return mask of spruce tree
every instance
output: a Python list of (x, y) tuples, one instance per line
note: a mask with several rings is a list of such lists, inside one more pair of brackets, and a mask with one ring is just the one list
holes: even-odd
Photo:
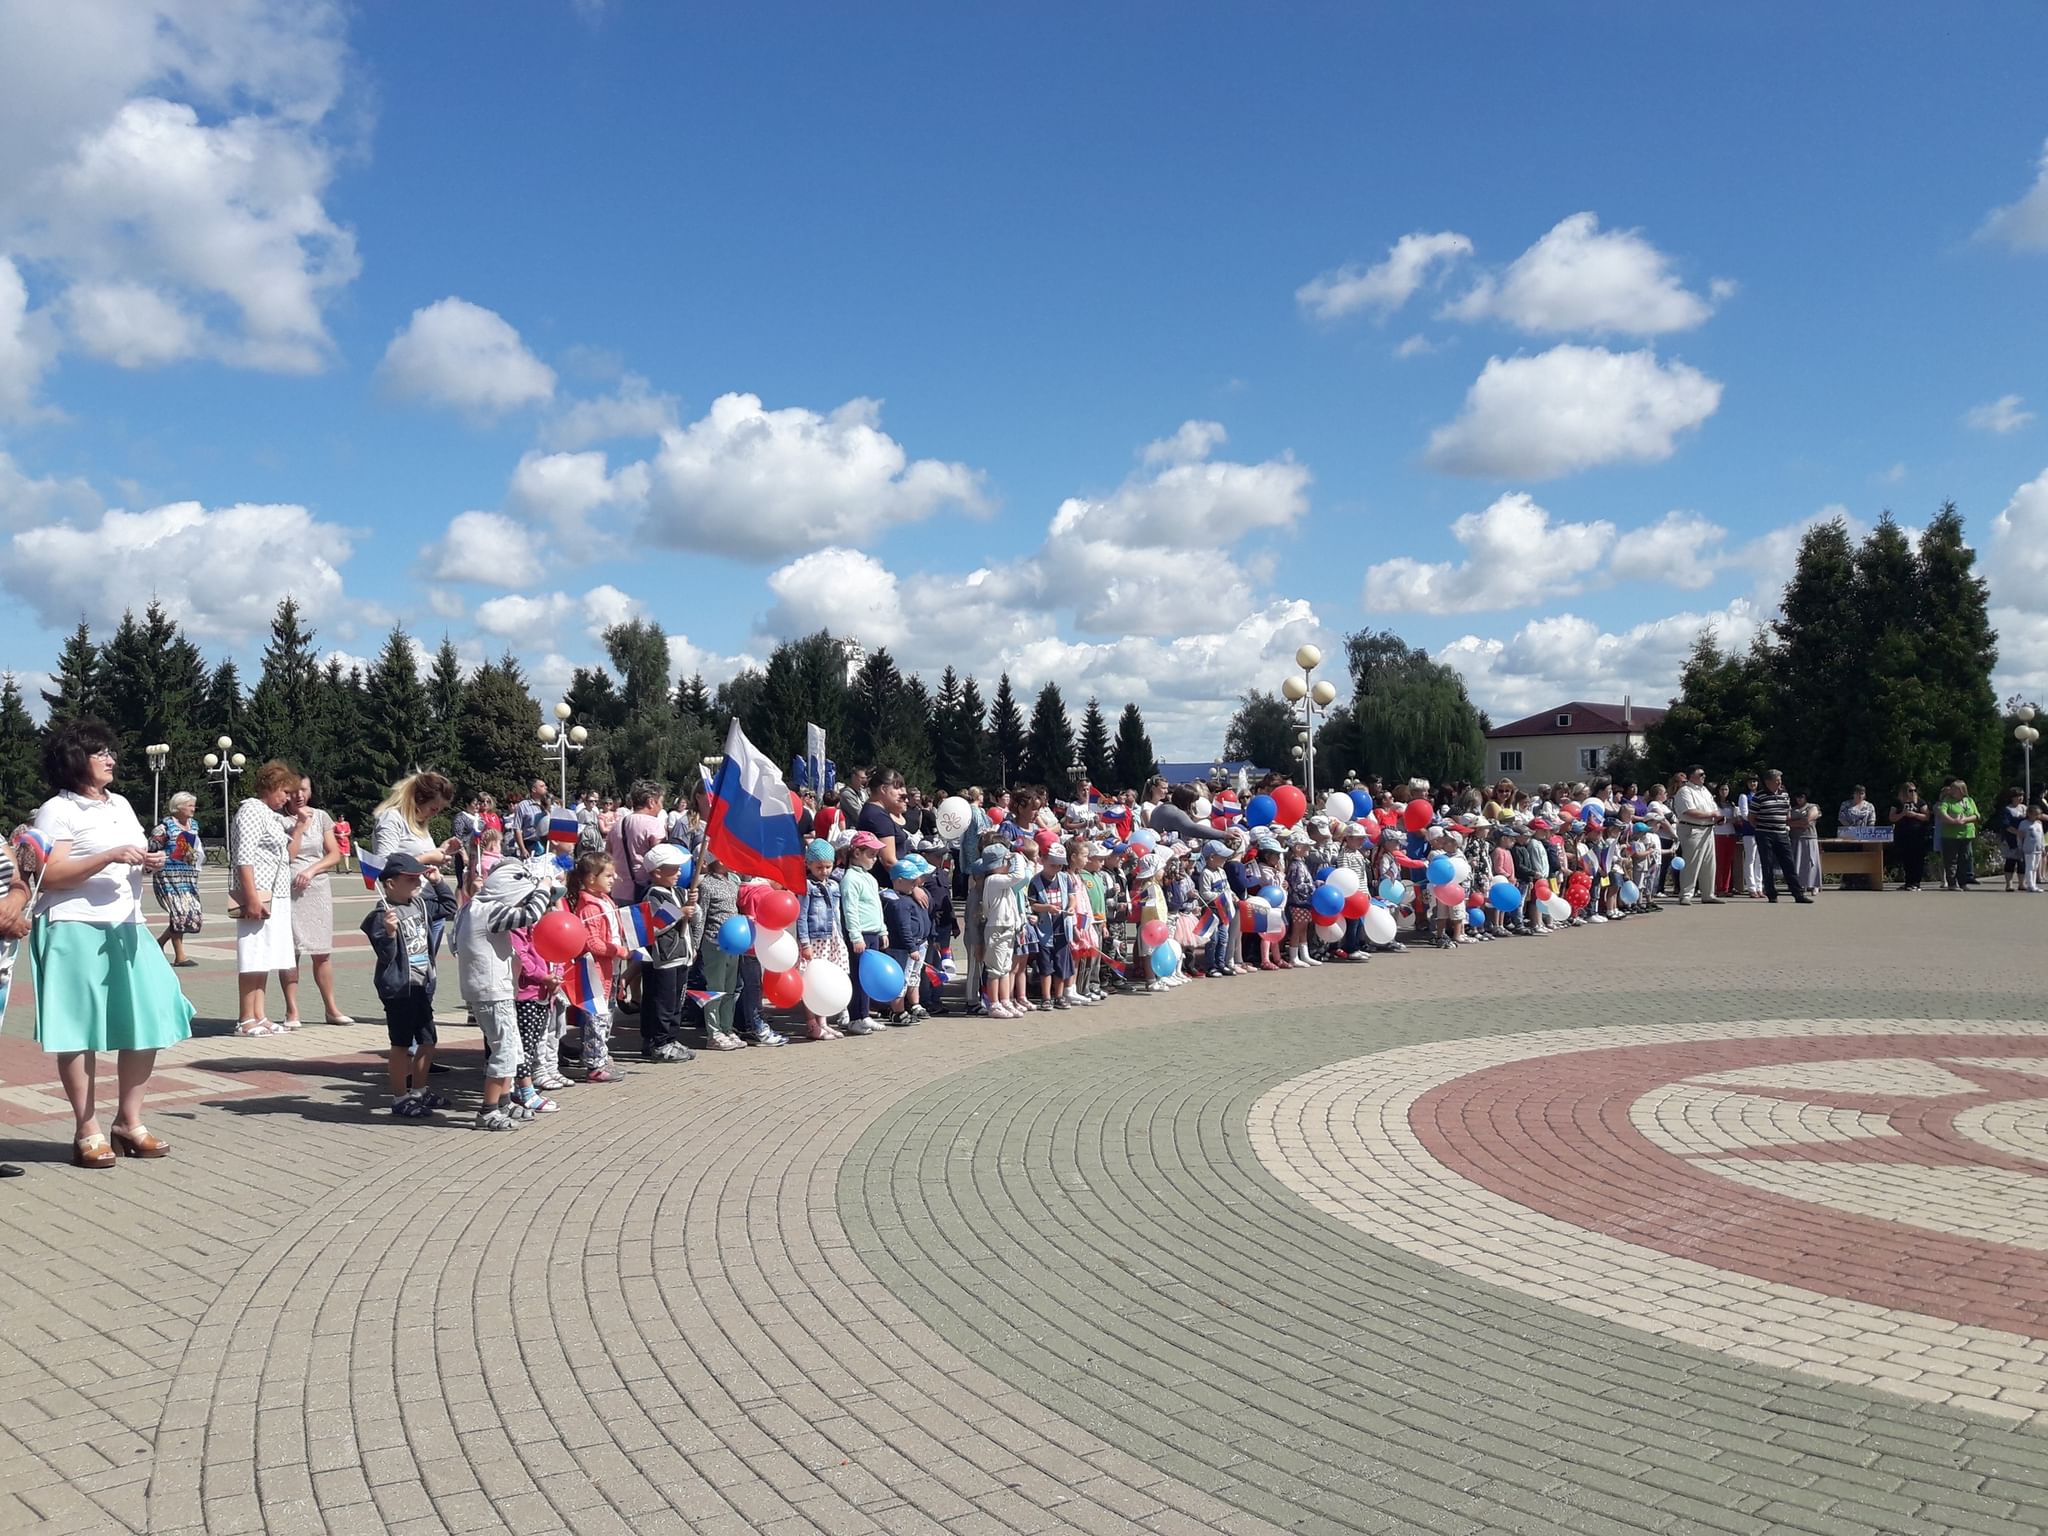
[(886, 756), (895, 745), (895, 728), (900, 717), (899, 696), (903, 688), (903, 680), (887, 648), (879, 648), (868, 655), (849, 687), (846, 737), (851, 766), (870, 767), (895, 766)]
[(998, 687), (991, 703), (988, 724), (991, 772), (1000, 787), (1007, 788), (1024, 783), (1025, 725), (1006, 671), (1000, 676)]
[(201, 709), (202, 733), (208, 751), (219, 736), (225, 734), (238, 739), (244, 730), (245, 700), (236, 664), (231, 657), (222, 659), (210, 675)]
[(933, 781), (932, 787), (942, 793), (951, 794), (973, 783), (978, 774), (978, 763), (970, 740), (961, 727), (962, 689), (958, 672), (950, 665), (943, 670), (938, 689), (932, 700), (930, 747)]
[(1072, 765), (1075, 743), (1073, 730), (1057, 683), (1047, 682), (1036, 698), (1026, 738), (1024, 774), (1027, 783), (1043, 785), (1056, 798), (1070, 798), (1074, 792)]
[(314, 648), (314, 632), (302, 625), (297, 601), (288, 596), (281, 600), (274, 614), (257, 684), (248, 697), (246, 722), (250, 756), (283, 760), (310, 774), (309, 760), (315, 755), (322, 727), (318, 718), (320, 667)]
[(970, 674), (964, 679), (956, 720), (956, 727), (964, 766), (961, 787), (976, 786), (997, 781), (999, 777), (990, 767), (990, 745), (985, 726), (986, 711), (976, 679)]
[(385, 786), (374, 786), (375, 799), (359, 800), (366, 786), (349, 776), (361, 759), (364, 678), (358, 668), (345, 668), (339, 656), (331, 657), (318, 672), (315, 690), (316, 726), (307, 747), (307, 761), (297, 766), (314, 781), (316, 803), (338, 819), (349, 819), (353, 825), (367, 829), (369, 814)]
[(132, 611), (127, 611), (99, 655), (100, 697), (99, 716), (116, 735), (120, 777), (127, 787), (134, 788), (148, 772), (145, 747), (159, 740), (151, 731), (151, 716), (157, 689), (157, 662)]
[[(764, 735), (765, 675), (759, 668), (749, 668), (720, 684), (714, 694), (714, 737), (721, 749), (731, 723), (737, 720), (750, 741), (759, 741)], [(835, 750), (834, 754), (840, 762), (848, 761), (845, 753)]]
[(571, 718), (562, 729), (584, 726), (588, 735), (581, 752), (569, 755), (569, 782), (576, 793), (592, 790), (602, 795), (616, 795), (622, 787), (613, 755), (613, 735), (625, 722), (624, 704), (609, 672), (603, 668), (576, 668), (564, 699), (571, 709)]
[(459, 748), (459, 725), (467, 700), (467, 681), (451, 638), (444, 633), (425, 681), (430, 725), (423, 751), (424, 758), (456, 783), (463, 800), (481, 788)]
[(680, 716), (674, 708), (669, 681), (670, 653), (664, 629), (654, 621), (637, 619), (609, 627), (603, 636), (607, 652), (624, 681), (620, 704), (624, 717), (608, 740), (614, 770), (622, 788), (637, 780), (651, 780), (673, 789), (709, 747), (710, 731), (697, 721)]
[(933, 718), (933, 705), (930, 693), (920, 676), (912, 673), (898, 692), (891, 711), (889, 735), (885, 748), (886, 759), (894, 763), (904, 775), (907, 785), (928, 789), (933, 786), (931, 739)]
[(702, 673), (698, 671), (678, 684), (675, 705), (677, 713), (708, 726), (713, 716), (713, 702)]
[(516, 661), (509, 653), (498, 662), (484, 664), (468, 681), (464, 708), (457, 724), (457, 756), (467, 765), (474, 787), (499, 797), (507, 808), (516, 801), (502, 798), (516, 789), (522, 797), (530, 780), (541, 767), (542, 749), (536, 735), (541, 722), (540, 708), (527, 689)]
[(42, 693), (51, 723), (98, 716), (105, 707), (100, 649), (92, 641), (88, 624), (82, 618), (61, 649), (52, 689)]
[(1833, 806), (1861, 775), (1862, 744), (1852, 739), (1850, 717), (1856, 690), (1845, 685), (1866, 658), (1868, 616), (1862, 608), (1853, 553), (1844, 520), (1837, 518), (1808, 529), (1802, 540), (1793, 576), (1783, 592), (1780, 615), (1772, 626), (1777, 638), (1773, 718), (1769, 722), (1767, 749), (1786, 776), (1787, 788), (1809, 791), (1816, 803)]
[(1986, 583), (1974, 570), (1974, 553), (1965, 541), (1963, 522), (1953, 502), (1945, 503), (1923, 533), (1918, 549), (1922, 626), (1921, 663), (1929, 707), (1929, 735), (1947, 754), (1946, 775), (1964, 779), (1981, 806), (1989, 808), (2005, 786), (1997, 782), (2001, 759), (1998, 704), (1990, 678), (1997, 659), (1996, 634), (1989, 621)]
[(857, 757), (847, 734), (848, 690), (842, 646), (830, 633), (821, 630), (797, 640), (783, 642), (774, 647), (763, 678), (761, 736), (748, 729), (749, 739), (779, 764), (787, 763), (806, 750), (808, 724), (815, 724), (825, 733), (828, 757), (850, 764)]
[(1110, 737), (1105, 717), (1096, 698), (1092, 695), (1087, 702), (1079, 739), (1079, 750), (1091, 783), (1099, 789), (1106, 789), (1111, 785), (1113, 768)]
[(30, 821), (46, 794), (40, 769), (39, 733), (28, 712), (16, 676), (10, 672), (0, 678), (0, 836), (8, 836), (17, 825)]
[(172, 777), (188, 780), (195, 776), (207, 744), (202, 717), (208, 676), (200, 649), (154, 599), (145, 610), (143, 625), (144, 642), (157, 660), (157, 697), (149, 721), (153, 739), (170, 747), (169, 767)]
[(1267, 694), (1255, 689), (1245, 693), (1226, 730), (1223, 755), (1229, 761), (1249, 761), (1255, 768), (1301, 777), (1293, 752), (1301, 724), (1298, 710), (1276, 694)]
[(1141, 791), (1146, 783), (1157, 774), (1157, 763), (1138, 704), (1132, 702), (1125, 705), (1121, 713), (1112, 754), (1113, 783), (1118, 790)]
[(402, 627), (394, 625), (369, 672), (364, 687), (360, 776), (364, 789), (377, 784), (379, 799), (396, 781), (418, 770), (440, 766), (425, 760), (425, 750), (432, 734), (428, 695), (420, 677), (412, 641)]
[[(1908, 779), (1934, 789), (1947, 775), (1947, 751), (1927, 736), (1930, 702), (1922, 674), (1919, 575), (1911, 542), (1888, 513), (1860, 546), (1856, 556), (1856, 606), (1864, 629), (1858, 643), (1858, 686), (1848, 689), (1848, 785), (1864, 782), (1872, 799), (1884, 803), (1889, 792)], [(1843, 795), (1818, 801), (1831, 816)]]

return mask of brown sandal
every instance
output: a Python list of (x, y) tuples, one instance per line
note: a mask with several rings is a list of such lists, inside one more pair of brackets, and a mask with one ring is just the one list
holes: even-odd
[(148, 1131), (146, 1127), (138, 1127), (131, 1131), (125, 1131), (117, 1127), (110, 1133), (113, 1144), (123, 1156), (146, 1158), (160, 1158), (168, 1155), (170, 1144)]
[(71, 1159), (72, 1166), (90, 1169), (108, 1169), (116, 1165), (116, 1155), (106, 1136), (98, 1134), (75, 1139)]

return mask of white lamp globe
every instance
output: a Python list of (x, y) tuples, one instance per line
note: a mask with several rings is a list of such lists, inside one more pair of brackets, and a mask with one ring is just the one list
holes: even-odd
[(1336, 697), (1336, 688), (1329, 680), (1318, 680), (1310, 692), (1315, 704), (1320, 707), (1327, 707), (1333, 703)]
[(218, 768), (220, 760), (216, 753), (207, 753), (203, 758), (203, 765), (209, 772)]
[(580, 725), (572, 727), (569, 733), (569, 738), (572, 743), (580, 745), (586, 742), (588, 737), (588, 730)]
[(2036, 716), (2035, 707), (2029, 704), (2023, 704), (2015, 711), (2017, 719), (2023, 723), (2030, 723)]
[(245, 755), (239, 752), (235, 752), (231, 759), (231, 765), (238, 770), (244, 768), (247, 760)]
[(550, 723), (543, 723), (538, 729), (537, 736), (542, 743), (552, 745), (555, 741), (558, 733), (556, 727)]
[(219, 750), (224, 753), (230, 750), (233, 744), (230, 736), (223, 735), (217, 739), (216, 745)]
[(1290, 702), (1300, 702), (1307, 694), (1307, 685), (1302, 678), (1290, 675), (1282, 682), (1282, 695)]
[(1319, 648), (1311, 644), (1305, 644), (1297, 650), (1295, 658), (1298, 665), (1304, 669), (1312, 669), (1318, 666), (1323, 658)]

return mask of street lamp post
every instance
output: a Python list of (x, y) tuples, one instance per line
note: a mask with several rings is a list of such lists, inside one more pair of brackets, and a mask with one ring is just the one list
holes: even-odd
[(574, 712), (565, 700), (553, 706), (557, 723), (543, 723), (536, 732), (546, 755), (553, 758), (558, 772), (558, 798), (560, 804), (567, 805), (566, 772), (568, 753), (582, 751), (588, 737), (587, 729), (579, 724), (570, 728), (567, 724)]
[(1290, 704), (1300, 703), (1302, 710), (1302, 727), (1297, 733), (1297, 747), (1293, 756), (1303, 764), (1305, 794), (1311, 805), (1315, 804), (1314, 741), (1318, 710), (1327, 711), (1336, 699), (1336, 688), (1328, 680), (1314, 681), (1312, 675), (1323, 659), (1320, 649), (1312, 644), (1304, 644), (1296, 651), (1295, 660), (1303, 673), (1298, 677), (1291, 675), (1284, 679), (1281, 688), (1283, 696)]
[(232, 779), (242, 774), (246, 764), (245, 754), (235, 751), (231, 736), (223, 735), (216, 741), (217, 753), (207, 753), (202, 761), (210, 781), (217, 780), (222, 790), (223, 804), (223, 829), (222, 846), (226, 850), (229, 867), (233, 867), (233, 820), (231, 799)]
[(161, 819), (161, 779), (170, 748), (166, 743), (148, 745), (144, 748), (153, 778), (153, 793), (151, 826), (155, 826)]
[(1073, 787), (1073, 795), (1076, 802), (1086, 804), (1087, 766), (1077, 743), (1070, 766), (1070, 770)]
[(2022, 746), (2025, 769), (2025, 804), (2032, 806), (2031, 779), (2031, 746), (2039, 739), (2040, 731), (2031, 723), (2037, 713), (2032, 705), (2021, 705), (2015, 712), (2019, 723), (2015, 726), (2013, 734), (2016, 741)]

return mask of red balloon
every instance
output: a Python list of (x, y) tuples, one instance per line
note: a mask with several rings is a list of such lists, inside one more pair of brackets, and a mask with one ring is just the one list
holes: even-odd
[(1435, 812), (1433, 805), (1426, 799), (1418, 798), (1408, 803), (1403, 812), (1403, 824), (1408, 831), (1418, 833), (1426, 830), (1434, 818)]
[(1163, 920), (1154, 919), (1141, 926), (1141, 939), (1147, 949), (1153, 949), (1165, 943), (1171, 935), (1169, 925)]
[(1432, 887), (1432, 894), (1441, 906), (1454, 908), (1463, 906), (1467, 898), (1466, 887), (1453, 882)]
[(764, 891), (756, 900), (752, 919), (757, 927), (773, 931), (785, 930), (797, 923), (800, 913), (800, 905), (797, 898), (785, 889), (775, 887)]
[(1534, 883), (1534, 894), (1539, 901), (1549, 901), (1552, 897), (1552, 889), (1548, 881), (1540, 879)]
[(986, 814), (993, 824), (1000, 824), (1006, 819), (1007, 811), (1002, 806), (987, 808)]
[(583, 954), (588, 944), (588, 934), (582, 923), (566, 910), (558, 909), (550, 912), (533, 926), (533, 944), (536, 952), (549, 963), (566, 963)]
[(1383, 829), (1375, 816), (1369, 815), (1356, 824), (1364, 831), (1367, 839), (1375, 842), (1381, 837)]
[(1365, 891), (1360, 890), (1352, 893), (1346, 898), (1342, 910), (1343, 917), (1350, 920), (1362, 919), (1371, 908), (1371, 898)]
[(1559, 809), (1564, 818), (1568, 820), (1575, 820), (1580, 818), (1582, 808), (1579, 803), (1568, 801), (1560, 802)]
[(1295, 785), (1283, 784), (1270, 792), (1276, 808), (1275, 819), (1281, 826), (1296, 826), (1307, 813), (1307, 799), (1303, 791)]
[(774, 1007), (783, 1008), (793, 1008), (801, 1002), (804, 994), (803, 976), (799, 970), (794, 968), (785, 971), (764, 973), (762, 980), (762, 994), (765, 1001)]

